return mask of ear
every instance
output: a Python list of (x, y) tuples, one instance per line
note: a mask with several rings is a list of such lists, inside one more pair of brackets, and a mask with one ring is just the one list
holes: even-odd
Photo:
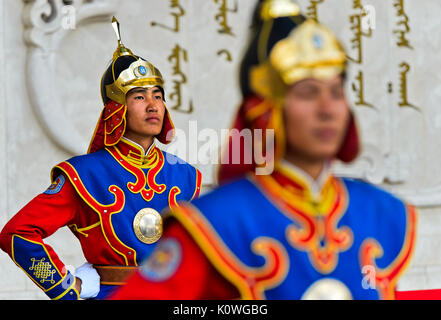
[(350, 112), (350, 117), (344, 140), (337, 155), (338, 159), (346, 163), (352, 162), (358, 156), (360, 149), (360, 144), (358, 130), (356, 123), (355, 118), (351, 110)]

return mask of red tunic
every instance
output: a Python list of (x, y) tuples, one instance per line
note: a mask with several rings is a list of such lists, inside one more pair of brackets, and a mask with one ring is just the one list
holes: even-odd
[[(65, 174), (54, 170), (54, 182), (45, 192), (37, 196), (16, 214), (5, 226), (0, 234), (0, 248), (5, 251), (22, 270), (52, 299), (61, 299), (67, 294), (73, 298), (78, 297), (78, 292), (72, 292), (66, 291), (66, 283), (70, 288), (74, 288), (74, 277), (66, 268), (54, 250), (48, 245), (44, 243), (44, 239), (52, 234), (62, 227), (68, 226), (80, 242), (86, 260), (91, 264), (124, 266), (128, 264), (123, 257), (111, 243), (107, 236), (99, 216), (90, 205), (83, 200), (73, 183)], [(121, 141), (117, 146), (119, 151), (126, 161), (139, 166), (144, 165), (144, 150), (138, 150), (132, 143)], [(201, 186), (201, 180), (198, 170), (194, 187), (193, 197), (197, 197)], [(163, 209), (157, 207), (158, 211)]]
[(161, 241), (166, 241), (169, 239), (174, 239), (179, 243), (181, 250), (181, 257), (176, 265), (175, 273), (171, 272), (170, 277), (160, 281), (146, 276), (142, 267), (130, 278), (126, 285), (120, 287), (109, 299), (116, 300), (187, 300), (191, 299), (200, 300), (225, 299), (232, 299), (239, 298), (239, 294), (236, 288), (217, 272), (186, 230), (175, 220), (170, 221)]
[[(51, 235), (60, 228), (64, 226), (69, 226), (73, 231), (80, 227), (94, 225), (97, 221), (97, 216), (91, 213), (91, 209), (82, 201), (79, 198), (68, 179), (64, 178), (65, 183), (61, 187), (58, 193), (52, 194), (47, 194), (43, 193), (37, 196), (18, 212), (5, 226), (0, 234), (0, 245), (1, 249), (8, 253), (17, 265), (23, 269), (28, 269), (33, 267), (24, 267), (23, 264), (16, 261), (19, 257), (22, 261), (33, 261), (35, 251), (29, 250), (25, 250), (21, 247), (16, 246), (15, 251), (14, 248), (13, 236), (18, 236), (33, 245), (38, 245), (42, 246), (47, 254), (45, 261), (49, 260), (53, 263), (51, 270), (55, 269), (57, 277), (64, 278), (68, 273), (59, 257), (50, 246), (44, 243), (43, 239)], [(44, 290), (48, 289), (45, 285), (46, 278), (37, 276), (33, 277), (28, 273), (36, 284)], [(56, 298), (56, 295), (50, 298)], [(79, 232), (75, 232), (77, 236)]]
[[(50, 236), (59, 229), (67, 225), (80, 241), (84, 253), (89, 262), (96, 264), (111, 264), (118, 265), (123, 263), (122, 258), (113, 251), (108, 245), (100, 229), (99, 217), (78, 195), (68, 179), (64, 179), (66, 181), (58, 193), (54, 194), (39, 194), (17, 213), (5, 226), (0, 235), (0, 247), (12, 257), (11, 244), (12, 236), (15, 234), (20, 235), (28, 240), (34, 241), (42, 244), (46, 249), (59, 270), (63, 269), (64, 265), (52, 248), (48, 245), (44, 243), (43, 239)], [(87, 245), (89, 239), (93, 239), (94, 245)]]

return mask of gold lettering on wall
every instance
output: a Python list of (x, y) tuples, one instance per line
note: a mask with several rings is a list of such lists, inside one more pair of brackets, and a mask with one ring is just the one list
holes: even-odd
[(361, 4), (361, 0), (353, 0), (353, 9), (360, 10), (355, 14), (350, 15), (349, 19), (351, 24), (350, 28), (353, 33), (353, 37), (350, 39), (351, 45), (351, 49), (355, 49), (357, 53), (356, 58), (348, 57), (348, 59), (355, 63), (362, 64), (363, 62), (363, 48), (362, 37), (372, 37), (372, 30), (369, 25), (366, 31), (362, 24), (364, 18), (365, 20), (366, 12), (365, 7)]
[(185, 12), (184, 8), (180, 5), (180, 0), (170, 0), (170, 6), (169, 6), (172, 10), (173, 11), (169, 14), (174, 18), (174, 26), (171, 27), (159, 22), (151, 22), (151, 26), (157, 26), (173, 32), (178, 33), (180, 30), (180, 18), (184, 16), (186, 12)]
[(396, 8), (396, 15), (400, 20), (396, 24), (398, 29), (394, 29), (393, 32), (397, 37), (397, 43), (396, 43), (398, 47), (405, 47), (413, 50), (413, 47), (411, 46), (409, 41), (406, 37), (411, 31), (409, 24), (409, 18), (404, 9), (404, 0), (395, 0), (394, 5), (395, 10)]
[(325, 1), (323, 0), (311, 0), (309, 1), (310, 3), (308, 7), (307, 6), (306, 15), (307, 17), (316, 21), (317, 22), (319, 22), (318, 15), (318, 5), (323, 3)]
[(376, 109), (375, 108), (371, 103), (369, 103), (365, 100), (364, 91), (365, 90), (364, 85), (364, 75), (362, 71), (359, 71), (358, 75), (355, 78), (355, 79), (357, 83), (353, 82), (352, 83), (352, 89), (356, 94), (357, 99), (355, 103), (355, 105), (359, 106), (363, 106)]
[(173, 90), (169, 96), (171, 100), (176, 103), (170, 108), (179, 112), (188, 113), (193, 113), (193, 104), (191, 100), (190, 101), (188, 107), (183, 106), (182, 100), (182, 86), (187, 83), (187, 77), (182, 70), (181, 65), (182, 62), (188, 62), (187, 51), (176, 44), (171, 53), (168, 57), (168, 61), (173, 64), (173, 70), (172, 75), (174, 76), (173, 83)]
[(413, 108), (417, 110), (421, 110), (419, 108), (409, 102), (408, 97), (408, 96), (407, 75), (411, 69), (410, 65), (406, 62), (402, 62), (399, 66), (400, 70), (400, 97), (399, 106), (402, 107), (409, 107)]
[(215, 18), (219, 25), (218, 33), (233, 36), (235, 36), (230, 25), (228, 23), (228, 14), (231, 13), (237, 13), (238, 11), (238, 6), (236, 1), (234, 7), (235, 8), (228, 8), (227, 4), (227, 0), (214, 0), (215, 3), (219, 3), (220, 4), (219, 8), (219, 12), (216, 14)]

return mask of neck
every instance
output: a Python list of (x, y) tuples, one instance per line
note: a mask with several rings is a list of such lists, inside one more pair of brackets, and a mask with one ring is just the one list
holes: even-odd
[(289, 162), (302, 170), (315, 180), (317, 180), (325, 166), (326, 161), (322, 159), (312, 159), (307, 157), (303, 157), (298, 155), (288, 154), (285, 155), (285, 160)]
[(146, 151), (149, 149), (153, 142), (154, 138), (153, 136), (140, 136), (135, 134), (129, 133), (125, 134), (124, 133), (124, 137), (138, 144), (139, 145)]

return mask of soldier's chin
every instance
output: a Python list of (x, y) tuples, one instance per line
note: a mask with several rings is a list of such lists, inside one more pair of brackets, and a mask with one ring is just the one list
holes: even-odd
[(159, 135), (162, 129), (162, 124), (153, 126), (148, 126), (150, 127), (146, 128), (145, 133), (147, 135), (154, 136)]
[(314, 149), (316, 150), (311, 150), (310, 154), (310, 158), (314, 160), (315, 161), (326, 161), (335, 158), (338, 152), (338, 148), (336, 147), (331, 146), (327, 145), (329, 146), (325, 146)]

